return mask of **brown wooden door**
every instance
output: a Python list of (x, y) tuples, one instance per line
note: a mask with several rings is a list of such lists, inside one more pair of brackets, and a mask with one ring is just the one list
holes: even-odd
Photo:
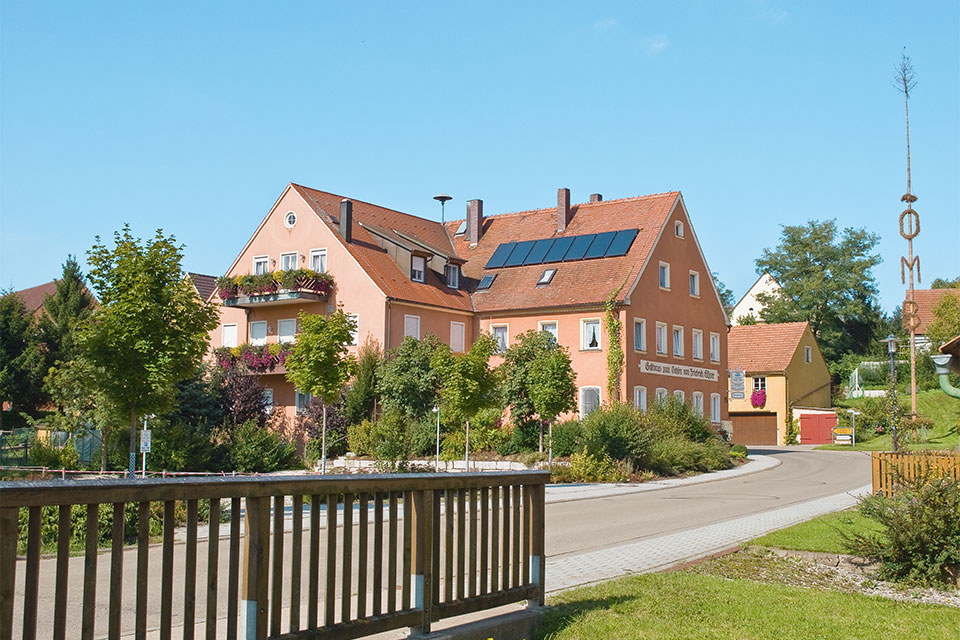
[(753, 445), (777, 445), (777, 417), (775, 413), (759, 413), (755, 414), (730, 414), (733, 425), (733, 431), (731, 441), (736, 444)]

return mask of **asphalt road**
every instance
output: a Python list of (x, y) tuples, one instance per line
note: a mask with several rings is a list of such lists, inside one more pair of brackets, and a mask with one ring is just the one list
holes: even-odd
[[(859, 488), (870, 482), (870, 459), (868, 455), (854, 452), (814, 451), (795, 448), (771, 449), (753, 452), (773, 455), (782, 462), (778, 467), (756, 473), (717, 481), (624, 495), (546, 504), (546, 554), (553, 558), (626, 544), (645, 538), (699, 527)], [(51, 638), (55, 575), (55, 558), (46, 557), (41, 560), (39, 583), (40, 600), (38, 638)], [(83, 567), (83, 557), (71, 557), (69, 572), (68, 636), (79, 636)], [(136, 576), (136, 549), (132, 548), (124, 553), (123, 632), (125, 637), (133, 632)], [(108, 552), (99, 554), (96, 623), (96, 637), (106, 637), (110, 557)], [(159, 595), (160, 545), (152, 545), (150, 552), (150, 594), (148, 600), (148, 619), (154, 628), (159, 618)], [(203, 621), (206, 610), (206, 541), (201, 539), (198, 551), (196, 620)], [(183, 602), (184, 546), (178, 543), (175, 550), (174, 575), (178, 577), (174, 592), (173, 613), (174, 625), (182, 620)], [(228, 540), (222, 539), (220, 543), (218, 575), (226, 576), (228, 567)], [(16, 604), (22, 604), (25, 568), (22, 559), (17, 565)], [(225, 617), (227, 589), (221, 577), (218, 595), (218, 616)], [(286, 568), (290, 567), (291, 547), (289, 532), (285, 542)], [(284, 589), (284, 601), (289, 599), (289, 579)], [(224, 621), (220, 619), (220, 634), (224, 634)], [(21, 614), (16, 610), (14, 620), (20, 622)], [(197, 637), (203, 637), (202, 628), (197, 627)], [(221, 529), (222, 535), (228, 531), (226, 523)], [(354, 531), (354, 554), (358, 534)], [(304, 599), (307, 592), (305, 584), (302, 591)], [(309, 535), (305, 531), (304, 546)]]

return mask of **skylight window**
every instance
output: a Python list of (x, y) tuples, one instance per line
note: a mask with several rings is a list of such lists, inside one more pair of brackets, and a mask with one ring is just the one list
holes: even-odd
[(489, 289), (496, 277), (496, 273), (491, 275), (485, 275), (477, 286), (477, 291)]
[(547, 285), (551, 282), (553, 278), (556, 273), (557, 269), (545, 269), (537, 283), (538, 286)]
[(466, 219), (460, 223), (460, 224), (455, 232), (455, 235), (460, 235), (464, 234), (466, 230), (467, 223)]

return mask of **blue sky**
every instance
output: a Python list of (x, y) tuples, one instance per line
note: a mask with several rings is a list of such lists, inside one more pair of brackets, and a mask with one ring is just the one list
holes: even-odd
[(915, 242), (924, 280), (960, 274), (960, 35), (960, 4), (953, 2), (789, 2), (753, 0), (604, 3), (474, 3), (4, 2), (0, 6), (0, 287), (25, 288), (56, 278), (68, 252), (83, 257), (97, 234), (108, 238), (127, 221), (142, 238), (160, 227), (186, 245), (185, 269), (213, 274), (223, 273), (288, 181), (438, 219), (434, 193), (449, 192), (448, 218), (462, 217), (466, 199), (483, 198), (486, 214), (554, 206), (558, 186), (570, 187), (576, 203), (599, 191), (608, 199), (681, 189), (709, 264), (739, 297), (756, 278), (754, 258), (778, 242), (781, 225), (826, 218), (879, 233), (884, 263), (876, 270), (884, 308), (889, 311), (904, 297), (897, 264), (907, 248), (896, 227), (905, 185), (903, 101), (890, 82), (905, 45), (920, 80), (911, 100), (913, 183), (923, 230)]

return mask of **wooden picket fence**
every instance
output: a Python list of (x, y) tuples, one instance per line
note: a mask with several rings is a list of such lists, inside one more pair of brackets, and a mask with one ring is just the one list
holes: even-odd
[(915, 452), (873, 452), (872, 457), (872, 485), (874, 494), (881, 493), (889, 497), (895, 493), (897, 482), (901, 479), (907, 480), (914, 479), (928, 472), (938, 475), (946, 475), (960, 480), (960, 453), (944, 451), (919, 451)]

